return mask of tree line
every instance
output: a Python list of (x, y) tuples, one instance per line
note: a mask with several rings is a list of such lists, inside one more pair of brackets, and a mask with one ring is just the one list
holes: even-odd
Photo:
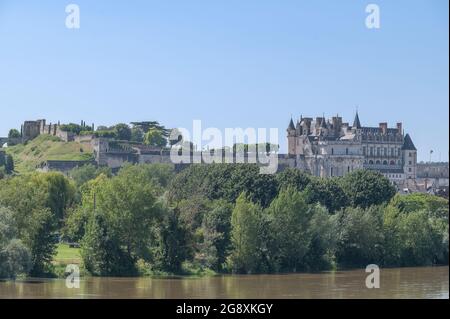
[(126, 165), (114, 176), (109, 169), (88, 165), (72, 170), (67, 177), (59, 173), (37, 173), (0, 179), (0, 277), (14, 277), (22, 272), (35, 277), (53, 273), (52, 262), (58, 240), (81, 243), (82, 266), (88, 274), (100, 276), (124, 276), (158, 274), (243, 273), (269, 273), (315, 271), (345, 267), (362, 267), (372, 263), (385, 267), (448, 264), (448, 200), (427, 194), (399, 195), (388, 179), (376, 172), (363, 170), (350, 173), (344, 177), (325, 179), (317, 178), (295, 169), (287, 169), (275, 175), (261, 175), (257, 166), (250, 164), (226, 164), (192, 165), (177, 173), (172, 166), (163, 164)]

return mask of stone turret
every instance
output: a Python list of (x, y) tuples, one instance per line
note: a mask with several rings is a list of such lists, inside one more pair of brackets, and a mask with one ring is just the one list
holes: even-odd
[(292, 117), (291, 118), (287, 129), (288, 147), (288, 154), (291, 155), (295, 155), (296, 153), (296, 135), (297, 137), (296, 130)]
[(404, 166), (404, 173), (407, 179), (416, 179), (417, 175), (417, 150), (409, 134), (405, 134), (404, 140), (402, 148)]

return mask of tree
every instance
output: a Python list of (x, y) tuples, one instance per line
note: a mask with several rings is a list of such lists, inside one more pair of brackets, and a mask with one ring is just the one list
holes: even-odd
[(65, 216), (66, 209), (71, 204), (73, 196), (73, 187), (61, 173), (35, 173), (30, 175), (25, 175), (19, 176), (3, 181), (0, 187), (0, 205), (13, 209), (15, 213), (14, 218), (17, 226), (19, 239), (21, 239), (31, 253), (33, 267), (30, 273), (34, 275), (40, 275), (48, 273), (51, 269), (51, 261), (55, 252), (55, 246), (57, 239), (58, 221)]
[(192, 257), (193, 251), (191, 234), (188, 228), (180, 219), (178, 209), (171, 209), (166, 207), (165, 210), (162, 221), (158, 227), (157, 236), (157, 246), (153, 258), (156, 268), (172, 273), (182, 273), (182, 263), (187, 259)]
[(50, 208), (51, 211), (55, 216), (58, 220), (63, 220), (65, 216), (67, 208), (73, 204), (74, 199), (76, 190), (74, 184), (62, 174), (58, 172), (50, 172), (43, 174), (36, 174), (32, 177), (32, 181), (37, 187), (41, 187), (46, 190), (46, 207)]
[(429, 194), (416, 193), (404, 195), (397, 194), (392, 198), (391, 204), (396, 207), (401, 211), (407, 213), (415, 211), (424, 210), (430, 212), (430, 216), (438, 217), (443, 218), (448, 218), (449, 210), (449, 201), (443, 198)]
[(131, 129), (131, 141), (134, 142), (142, 143), (144, 140), (144, 134), (143, 130), (140, 127), (134, 126)]
[(15, 279), (16, 276), (20, 274), (27, 274), (31, 267), (31, 257), (29, 251), (18, 237), (18, 233), (15, 224), (14, 216), (12, 211), (3, 207), (0, 207), (0, 279)]
[(367, 170), (358, 170), (346, 175), (342, 180), (342, 186), (350, 201), (350, 204), (354, 207), (360, 207), (364, 208), (389, 202), (396, 193), (396, 189), (390, 181), (380, 173), (378, 172)]
[(311, 180), (311, 176), (300, 170), (295, 168), (287, 168), (281, 172), (276, 175), (276, 179), (278, 184), (278, 188), (279, 192), (282, 188), (293, 187), (298, 191), (302, 191), (310, 184)]
[(231, 234), (232, 250), (228, 260), (229, 266), (233, 273), (254, 273), (259, 271), (262, 267), (261, 252), (262, 242), (259, 234), (262, 224), (262, 210), (260, 206), (251, 202), (244, 193), (237, 198), (236, 205), (232, 213), (231, 224)]
[(108, 180), (108, 176), (106, 174), (102, 173), (94, 179), (88, 181), (80, 186), (81, 204), (80, 206), (76, 206), (69, 210), (65, 220), (65, 224), (62, 230), (64, 238), (77, 242), (83, 238), (86, 230), (86, 226), (93, 215), (95, 210), (96, 198), (97, 194), (106, 184)]
[(271, 204), (267, 210), (271, 218), (270, 228), (273, 240), (271, 258), (275, 271), (291, 271), (295, 272), (303, 268), (303, 257), (307, 254), (312, 235), (309, 228), (314, 211), (306, 202), (304, 196), (292, 187), (288, 187), (287, 189), (283, 189), (278, 196)]
[(213, 209), (203, 216), (202, 227), (201, 225), (203, 239), (200, 245), (200, 252), (199, 252), (201, 263), (206, 267), (218, 271), (222, 271), (225, 265), (224, 264), (229, 251), (231, 242), (230, 238), (231, 222), (231, 214), (233, 209), (232, 205), (222, 200), (215, 203)]
[[(148, 258), (148, 249), (147, 245), (150, 235), (148, 231), (160, 216), (161, 212), (160, 204), (156, 197), (160, 188), (154, 184), (152, 179), (146, 179), (144, 174), (138, 169), (129, 167), (131, 169), (121, 170), (118, 175), (104, 181), (101, 187), (97, 188), (95, 193), (96, 203), (96, 209), (104, 213), (109, 228), (114, 234), (122, 245), (126, 248), (127, 253), (135, 260), (139, 258)], [(90, 208), (89, 201), (86, 208)]]
[(79, 167), (73, 168), (68, 174), (71, 179), (74, 180), (75, 184), (79, 187), (85, 183), (89, 181), (94, 179), (101, 174), (105, 174), (105, 175), (110, 177), (112, 174), (111, 169), (107, 167), (101, 167), (97, 168), (97, 167), (91, 164), (87, 164)]
[(93, 275), (100, 276), (122, 276), (135, 275), (137, 271), (133, 260), (129, 254), (122, 250), (119, 240), (115, 236), (110, 230), (104, 217), (101, 213), (96, 213), (91, 219), (88, 225), (85, 236), (81, 242), (81, 254), (85, 268)]
[(211, 200), (222, 199), (226, 200), (233, 204), (242, 192), (246, 192), (250, 199), (266, 208), (277, 194), (277, 183), (273, 175), (263, 174), (259, 174), (259, 166), (252, 164), (221, 164), (197, 165), (193, 164), (176, 175), (169, 187), (168, 193), (170, 200), (175, 202), (180, 200), (189, 198), (195, 195), (200, 196), (204, 196)]
[(326, 179), (317, 178), (312, 180), (307, 186), (305, 190), (306, 199), (308, 203), (319, 203), (327, 208), (330, 213), (334, 213), (344, 207), (348, 206), (349, 202), (349, 199), (347, 195), (336, 178)]
[(378, 263), (382, 260), (383, 244), (382, 217), (382, 212), (380, 207), (374, 206), (368, 209), (348, 207), (331, 217), (336, 226), (335, 236), (336, 240), (336, 249), (335, 254), (338, 264), (344, 266), (349, 266), (364, 267), (369, 264), (374, 263)]
[(163, 148), (167, 145), (167, 139), (163, 131), (156, 129), (152, 128), (147, 132), (145, 133), (144, 142), (147, 145)]
[(26, 245), (30, 249), (31, 253), (32, 268), (30, 272), (31, 276), (39, 276), (49, 274), (51, 271), (51, 262), (56, 252), (56, 244), (58, 240), (56, 234), (57, 226), (57, 222), (53, 213), (47, 208), (33, 209), (31, 216), (29, 218), (26, 232), (23, 240)]
[(114, 126), (114, 128), (115, 134), (116, 132), (117, 139), (122, 140), (128, 141), (131, 139), (132, 133), (130, 128), (127, 124), (121, 123), (120, 123)]
[(10, 129), (8, 135), (8, 137), (9, 139), (20, 138), (21, 136), (20, 132), (16, 129)]
[(309, 225), (310, 241), (307, 252), (303, 259), (303, 266), (305, 270), (314, 271), (322, 270), (331, 268), (334, 256), (333, 253), (335, 249), (335, 229), (333, 221), (326, 208), (320, 205), (314, 205), (312, 208), (314, 212)]

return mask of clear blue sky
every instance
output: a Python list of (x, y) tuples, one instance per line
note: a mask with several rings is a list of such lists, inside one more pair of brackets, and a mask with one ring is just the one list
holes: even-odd
[[(448, 0), (396, 1), (321, 1), (211, 0), (145, 1), (38, 1), (0, 0), (0, 136), (6, 135), (9, 129), (28, 119), (45, 118), (49, 121), (76, 122), (83, 120), (105, 125), (141, 120), (157, 120), (168, 127), (191, 127), (193, 118), (202, 120), (205, 127), (279, 127), (281, 150), (286, 151), (285, 131), (291, 115), (330, 116), (338, 113), (351, 122), (358, 105), (362, 125), (377, 126), (379, 122), (387, 121), (391, 127), (401, 120), (419, 150), (419, 160), (429, 160), (429, 149), (434, 149), (433, 160), (448, 160), (449, 112), (449, 79)], [(381, 10), (381, 30), (370, 30), (365, 27), (365, 6), (371, 2), (379, 5)], [(65, 6), (71, 2), (79, 5), (81, 10), (81, 28), (73, 31), (65, 27)]]

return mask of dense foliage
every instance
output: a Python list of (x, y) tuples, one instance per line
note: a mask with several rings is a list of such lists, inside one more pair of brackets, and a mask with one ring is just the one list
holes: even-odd
[(178, 172), (170, 165), (154, 164), (150, 165), (127, 165), (114, 175), (108, 169), (87, 165), (73, 170), (66, 177), (58, 173), (36, 173), (0, 179), (0, 278), (13, 278), (21, 274), (41, 276), (54, 272), (52, 261), (55, 255), (55, 246), (59, 239), (80, 243), (84, 269), (94, 276), (126, 276), (144, 274), (173, 274), (213, 272), (258, 273), (312, 271), (341, 267), (362, 267), (372, 263), (382, 266), (406, 266), (448, 264), (448, 200), (425, 194), (396, 195), (394, 187), (380, 174), (368, 171), (356, 171), (341, 178), (325, 179), (316, 178), (295, 169), (287, 169), (275, 175), (261, 175), (255, 165), (244, 164), (234, 165), (192, 165)]

